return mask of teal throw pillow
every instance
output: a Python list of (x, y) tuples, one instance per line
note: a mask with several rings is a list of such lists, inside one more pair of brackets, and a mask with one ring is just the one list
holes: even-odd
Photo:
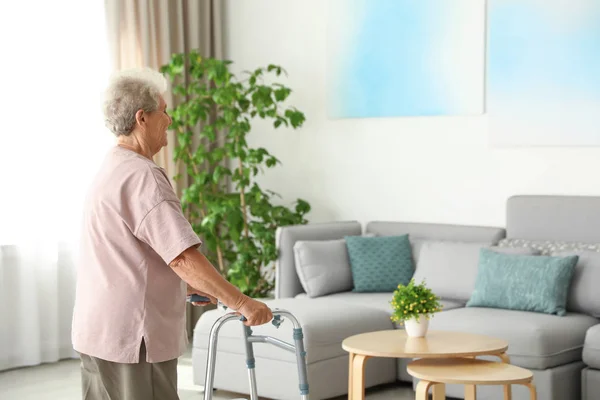
[(470, 299), (467, 303), (466, 307), (485, 307), (537, 312), (562, 316), (566, 314), (566, 307), (569, 288), (578, 259), (577, 255), (562, 257), (504, 254), (485, 249), (481, 249), (475, 288)]
[(414, 273), (414, 269), (411, 246), (407, 235), (400, 236), (382, 236), (378, 237), (346, 236), (345, 239), (351, 266), (354, 287), (353, 292), (393, 292), (399, 284), (407, 285)]

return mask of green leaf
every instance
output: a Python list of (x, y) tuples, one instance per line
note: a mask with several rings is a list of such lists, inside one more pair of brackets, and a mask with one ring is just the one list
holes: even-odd
[(279, 161), (278, 159), (274, 157), (271, 157), (266, 160), (266, 166), (270, 168), (270, 167), (274, 167), (278, 162)]
[(294, 109), (289, 109), (285, 111), (285, 115), (290, 121), (290, 122), (294, 128), (296, 128), (302, 125), (305, 120), (305, 117), (303, 113)]
[(201, 135), (207, 138), (211, 141), (215, 141), (216, 140), (216, 136), (215, 127), (212, 125), (205, 125), (201, 132)]
[(228, 168), (218, 165), (215, 169), (213, 173), (213, 182), (215, 183), (219, 183), (224, 176), (231, 176), (231, 172)]
[(244, 98), (238, 100), (238, 103), (242, 111), (247, 111), (251, 104), (251, 103), (248, 99)]
[(178, 142), (181, 147), (185, 147), (189, 145), (191, 142), (191, 135), (190, 135), (186, 133), (182, 133), (178, 135)]
[(310, 204), (304, 200), (300, 199), (298, 199), (297, 202), (295, 209), (299, 214), (307, 214), (311, 209)]
[(283, 101), (288, 97), (291, 92), (291, 89), (285, 87), (281, 87), (281, 88), (274, 91), (275, 99), (278, 101)]

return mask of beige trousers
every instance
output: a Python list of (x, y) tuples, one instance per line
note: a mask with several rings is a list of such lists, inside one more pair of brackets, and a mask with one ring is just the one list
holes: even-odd
[(139, 364), (125, 364), (112, 362), (81, 354), (82, 388), (82, 400), (179, 400), (177, 392), (177, 359), (156, 363), (147, 363), (146, 358), (146, 350), (144, 342), (142, 341)]

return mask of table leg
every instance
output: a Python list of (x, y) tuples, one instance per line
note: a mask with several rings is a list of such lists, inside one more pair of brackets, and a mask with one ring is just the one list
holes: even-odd
[(463, 400), (477, 400), (476, 387), (475, 385), (465, 385), (465, 399)]
[(365, 365), (366, 361), (369, 357), (364, 355), (354, 354), (352, 361), (352, 382), (351, 395), (349, 395), (352, 400), (364, 400), (365, 396)]
[[(434, 383), (424, 380), (420, 380), (418, 384), (417, 383), (416, 391), (415, 400), (428, 400), (429, 398), (429, 389), (433, 386), (435, 392), (435, 387), (436, 387)], [(438, 400), (435, 398), (434, 396), (434, 400)]]
[(348, 386), (348, 400), (353, 400), (352, 392), (353, 388), (353, 369), (354, 353), (349, 353), (349, 365)]
[(446, 398), (445, 388), (445, 384), (441, 383), (435, 383), (437, 384), (433, 384), (432, 395), (432, 400), (445, 400)]
[(530, 391), (530, 400), (537, 400), (537, 393), (535, 384), (533, 382), (529, 382), (529, 383), (523, 385), (528, 387)]
[(505, 385), (503, 386), (504, 392), (504, 400), (512, 400), (512, 394), (511, 385)]
[[(504, 391), (504, 400), (512, 400), (512, 389), (511, 385), (504, 385), (503, 389)], [(501, 353), (501, 354), (497, 356), (500, 358), (503, 363), (510, 364), (510, 357), (505, 353)]]
[(510, 358), (506, 353), (502, 353), (497, 356), (502, 360), (503, 364), (504, 363), (510, 364)]

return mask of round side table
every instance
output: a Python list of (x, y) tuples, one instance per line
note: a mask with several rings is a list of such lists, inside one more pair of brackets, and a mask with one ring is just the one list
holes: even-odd
[(526, 369), (509, 364), (466, 358), (458, 358), (456, 359), (422, 359), (411, 362), (407, 368), (408, 373), (414, 377), (420, 379), (416, 389), (416, 400), (427, 400), (430, 387), (441, 384), (462, 384), (467, 385), (469, 389), (465, 393), (465, 400), (476, 400), (476, 385), (504, 385), (504, 400), (511, 400), (511, 393), (507, 392), (506, 388), (514, 384), (519, 384), (528, 387), (530, 392), (530, 400), (537, 400), (537, 395), (532, 372)]
[[(424, 338), (412, 338), (407, 336), (405, 331), (400, 329), (393, 329), (359, 334), (346, 338), (342, 343), (342, 348), (349, 353), (349, 377), (348, 400), (363, 400), (365, 392), (364, 372), (366, 360), (373, 357), (406, 358), (448, 358), (471, 357), (486, 355), (498, 356), (504, 363), (509, 363), (509, 358), (505, 353), (509, 344), (503, 340), (483, 335), (446, 331), (429, 331)], [(433, 400), (445, 399), (445, 383), (432, 384)], [(474, 385), (466, 385), (465, 393), (473, 389)], [(505, 391), (511, 392), (509, 385), (505, 387)]]

